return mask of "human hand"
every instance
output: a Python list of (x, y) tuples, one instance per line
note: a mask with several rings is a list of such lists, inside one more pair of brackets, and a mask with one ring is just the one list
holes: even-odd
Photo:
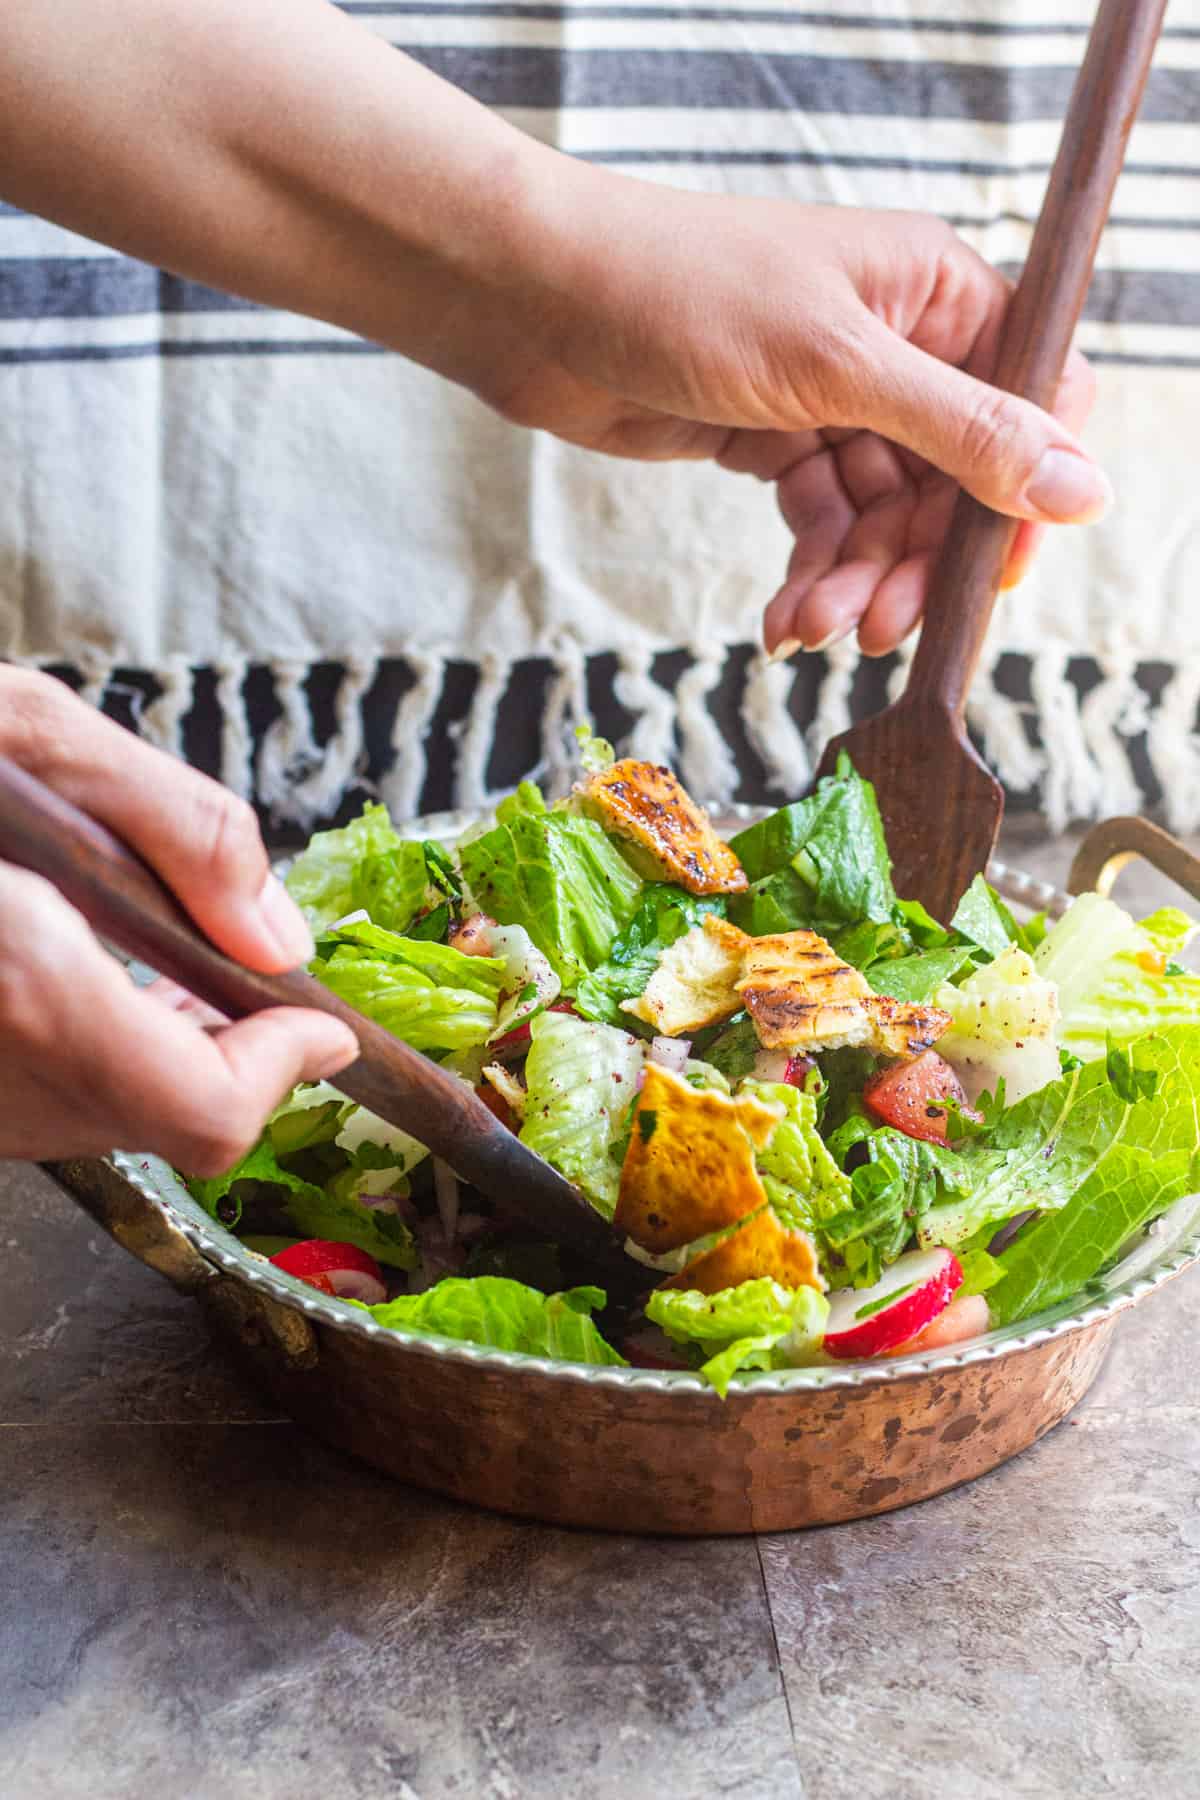
[[(155, 1151), (188, 1172), (211, 1177), (231, 1166), (254, 1142), (268, 1113), (296, 1082), (332, 1076), (358, 1054), (348, 1027), (324, 1013), (290, 1008), (271, 1009), (231, 1025), (165, 983), (139, 991), (119, 963), (102, 948), (78, 912), (43, 878), (0, 860), (0, 1042), (3, 1046), (3, 1106), (0, 1110), (0, 1156), (33, 1159), (104, 1153), (118, 1145)], [(167, 882), (196, 922), (228, 954), (256, 971), (279, 972), (305, 960), (312, 950), (307, 927), (269, 867), (253, 811), (218, 784), (157, 752), (93, 710), (51, 677), (0, 666), (0, 751), (122, 836)]]
[(1021, 579), (1046, 522), (1086, 522), (1101, 516), (1112, 497), (1108, 482), (1073, 436), (1090, 411), (1095, 385), (1086, 361), (1072, 353), (1051, 415), (988, 385), (1011, 286), (933, 216), (679, 194), (582, 166), (564, 179), (572, 201), (556, 237), (568, 255), (540, 312), (547, 325), (515, 383), (501, 363), (483, 393), (508, 416), (604, 452), (643, 458), (701, 457), (775, 483), (781, 511), (796, 540), (783, 583), (765, 611), (765, 641), (776, 654), (824, 647), (856, 629), (867, 654), (888, 653), (915, 627), (960, 483), (986, 505), (1021, 520), (1005, 583)]

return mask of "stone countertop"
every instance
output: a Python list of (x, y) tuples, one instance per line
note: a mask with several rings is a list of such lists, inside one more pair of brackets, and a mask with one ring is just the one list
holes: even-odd
[[(920, 1800), (934, 1791), (974, 1800), (1139, 1794), (1186, 1800), (1200, 1792), (1200, 1275), (1182, 1277), (1126, 1320), (1094, 1392), (1065, 1425), (1003, 1469), (920, 1507), (859, 1524), (753, 1540), (641, 1540), (547, 1529), (466, 1509), (401, 1487), (322, 1448), (262, 1405), (208, 1342), (194, 1307), (105, 1239), (39, 1170), (4, 1164), (0, 1169), (0, 1584), (0, 1791), (7, 1800), (458, 1800), (700, 1800), (841, 1800), (845, 1795)], [(1066, 850), (1009, 840), (1007, 856), (1052, 877), (1066, 868)]]

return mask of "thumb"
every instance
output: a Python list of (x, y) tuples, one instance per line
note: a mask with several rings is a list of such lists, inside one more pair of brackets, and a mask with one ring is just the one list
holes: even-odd
[(993, 510), (1017, 518), (1045, 523), (1089, 523), (1101, 517), (1113, 502), (1112, 484), (1071, 433), (1043, 409), (982, 381), (924, 352), (880, 324), (868, 333), (865, 358), (846, 385), (847, 415), (836, 422), (872, 431), (920, 455)]

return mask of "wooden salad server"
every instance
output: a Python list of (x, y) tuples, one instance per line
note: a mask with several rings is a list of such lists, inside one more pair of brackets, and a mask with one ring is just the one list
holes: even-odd
[(468, 1085), (357, 1012), (300, 968), (277, 976), (252, 972), (223, 954), (202, 933), (148, 866), (111, 832), (8, 759), (0, 755), (0, 857), (49, 879), (109, 944), (168, 976), (233, 1020), (278, 1005), (309, 1007), (329, 1013), (349, 1024), (360, 1044), (360, 1057), (332, 1080), (340, 1091), (419, 1140), (464, 1179), (523, 1219), (534, 1232), (568, 1247), (614, 1291), (647, 1286), (646, 1272), (623, 1253), (614, 1231), (567, 1180), (505, 1128)]
[[(991, 511), (963, 491), (958, 499), (926, 601), (924, 620), (905, 690), (896, 703), (830, 742), (817, 773), (832, 774), (841, 751), (875, 786), (887, 833), (898, 893), (922, 901), (936, 918), (948, 921), (968, 884), (989, 862), (1003, 815), (1003, 789), (970, 744), (965, 725), (966, 703), (1018, 522)], [(1158, 38), (1167, 0), (1100, 0), (1027, 262), (1004, 322), (993, 383), (1046, 408), (1052, 405), (1091, 278), (1096, 253)]]

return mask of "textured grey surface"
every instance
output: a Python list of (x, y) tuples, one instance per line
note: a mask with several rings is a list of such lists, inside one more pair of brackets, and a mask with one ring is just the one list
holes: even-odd
[[(1200, 1277), (1181, 1278), (1122, 1325), (1110, 1363), (1076, 1417), (1004, 1470), (907, 1513), (801, 1536), (691, 1543), (607, 1538), (503, 1521), (411, 1492), (327, 1452), (262, 1406), (208, 1343), (192, 1306), (100, 1236), (37, 1170), (0, 1166), (0, 1792), (6, 1800), (210, 1800), (443, 1800), (652, 1800), (963, 1796), (964, 1800), (1139, 1793), (1180, 1800), (1200, 1794)], [(1058, 876), (1064, 853), (1009, 841), (1011, 859)], [(1162, 891), (1121, 889), (1148, 905)]]

